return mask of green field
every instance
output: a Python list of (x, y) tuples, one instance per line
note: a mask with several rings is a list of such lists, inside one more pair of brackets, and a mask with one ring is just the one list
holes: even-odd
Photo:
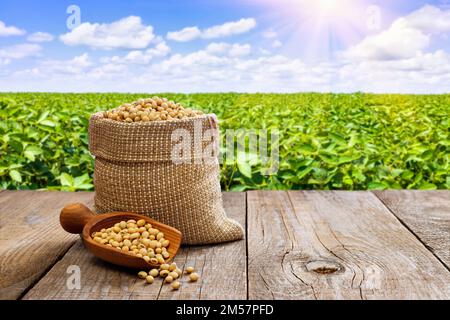
[[(410, 95), (328, 94), (231, 94), (159, 94), (190, 107), (217, 114), (220, 120), (221, 129), (257, 129), (264, 128), (280, 130), (280, 169), (274, 176), (264, 176), (261, 172), (261, 166), (256, 159), (246, 160), (238, 157), (236, 161), (222, 165), (221, 183), (224, 190), (269, 189), (339, 189), (350, 190), (383, 189), (450, 189), (450, 170), (449, 166), (450, 142), (450, 95)], [(87, 133), (89, 116), (96, 111), (114, 108), (122, 103), (153, 95), (123, 94), (84, 94), (0, 93), (0, 183), (2, 189), (37, 189), (92, 190), (93, 161), (87, 148), (88, 140)]]

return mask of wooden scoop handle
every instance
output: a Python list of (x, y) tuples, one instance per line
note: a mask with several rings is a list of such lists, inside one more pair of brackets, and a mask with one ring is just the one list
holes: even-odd
[(91, 210), (84, 205), (80, 203), (71, 204), (67, 205), (61, 210), (60, 217), (60, 223), (64, 230), (70, 233), (77, 234), (82, 233), (84, 227), (95, 215)]

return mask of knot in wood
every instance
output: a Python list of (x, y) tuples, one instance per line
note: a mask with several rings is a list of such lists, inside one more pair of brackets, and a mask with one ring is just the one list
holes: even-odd
[(337, 262), (328, 260), (314, 260), (316, 261), (311, 261), (305, 264), (307, 271), (325, 275), (327, 274), (331, 274), (343, 271), (345, 269), (343, 265)]

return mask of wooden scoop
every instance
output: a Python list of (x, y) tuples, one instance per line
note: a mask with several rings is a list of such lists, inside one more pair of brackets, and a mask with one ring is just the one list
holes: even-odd
[(108, 228), (121, 221), (126, 221), (130, 219), (138, 220), (143, 219), (154, 227), (164, 233), (165, 239), (169, 240), (170, 244), (167, 250), (170, 255), (168, 261), (172, 260), (180, 247), (182, 235), (180, 231), (174, 228), (154, 220), (146, 216), (131, 213), (117, 212), (102, 214), (95, 214), (88, 208), (81, 203), (67, 205), (61, 210), (60, 217), (60, 225), (68, 232), (76, 234), (80, 234), (86, 247), (96, 256), (111, 263), (131, 268), (147, 270), (152, 267), (157, 267), (160, 265), (153, 265), (138, 257), (131, 253), (119, 250), (109, 246), (95, 242), (90, 235), (104, 228)]

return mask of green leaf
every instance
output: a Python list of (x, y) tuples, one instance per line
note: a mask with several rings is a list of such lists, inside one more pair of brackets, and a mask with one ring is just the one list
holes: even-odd
[(62, 186), (74, 187), (74, 179), (70, 174), (66, 173), (62, 173), (59, 177), (60, 182)]
[(351, 162), (358, 159), (360, 157), (358, 156), (342, 156), (338, 158), (338, 164), (342, 164)]
[(367, 178), (366, 177), (363, 173), (359, 171), (354, 171), (356, 172), (352, 172), (352, 177), (357, 180), (357, 181), (362, 182), (366, 181)]
[(80, 176), (74, 178), (73, 181), (73, 186), (77, 188), (82, 185), (86, 183), (90, 182), (91, 179), (90, 178), (88, 174), (87, 173)]
[(14, 140), (10, 140), (8, 143), (11, 148), (15, 151), (19, 153), (21, 153), (23, 150), (23, 145), (20, 141)]
[(386, 190), (387, 188), (387, 186), (383, 183), (376, 182), (372, 182), (368, 184), (368, 189), (371, 190)]
[(29, 146), (25, 149), (24, 156), (30, 160), (31, 161), (35, 161), (35, 157), (43, 153), (43, 151), (40, 147), (31, 145), (33, 146)]
[(302, 144), (302, 145), (298, 147), (298, 151), (302, 154), (308, 155), (314, 153), (316, 149), (314, 147), (312, 144)]
[(344, 176), (342, 180), (344, 184), (349, 185), (353, 185), (353, 181), (351, 177), (347, 175), (345, 176)]
[(77, 185), (75, 188), (78, 190), (90, 190), (94, 188), (94, 185), (89, 183), (82, 183), (84, 184)]
[(411, 170), (408, 170), (404, 171), (401, 175), (402, 179), (409, 180), (413, 178), (414, 176), (414, 172), (410, 171)]
[(250, 178), (252, 177), (252, 170), (251, 166), (247, 160), (247, 154), (244, 152), (238, 152), (237, 155), (237, 160), (236, 158), (238, 168), (240, 173), (244, 175), (245, 177)]
[(19, 171), (15, 170), (10, 170), (9, 173), (10, 177), (15, 181), (21, 183), (22, 181), (22, 177)]
[(330, 132), (329, 135), (331, 139), (340, 144), (347, 144), (347, 142), (345, 138), (341, 133), (335, 132)]
[(420, 190), (434, 190), (438, 189), (436, 185), (432, 183), (429, 183), (425, 182), (419, 185), (419, 187)]
[(324, 153), (321, 153), (319, 156), (322, 161), (329, 165), (330, 165), (334, 166), (339, 164), (338, 157), (336, 156)]
[(433, 156), (433, 151), (431, 150), (427, 150), (423, 152), (421, 156), (422, 159), (426, 160), (430, 160)]
[(11, 170), (21, 168), (23, 167), (23, 165), (19, 163), (13, 163), (8, 166), (9, 170)]
[(314, 169), (313, 168), (312, 166), (310, 167), (308, 167), (298, 172), (296, 176), (298, 180), (301, 180), (303, 178)]
[(50, 120), (44, 120), (40, 122), (40, 124), (46, 126), (51, 127), (55, 127), (56, 125), (56, 123)]
[(50, 112), (51, 111), (46, 110), (48, 111), (44, 111), (39, 118), (37, 122), (40, 123), (46, 119)]
[(404, 170), (400, 169), (393, 169), (391, 173), (393, 175), (391, 176), (395, 178), (399, 176), (403, 173)]
[(236, 192), (242, 192), (248, 189), (250, 189), (250, 188), (244, 185), (234, 185), (233, 187), (232, 185), (231, 191)]
[(251, 167), (247, 162), (243, 161), (239, 162), (239, 160), (237, 163), (240, 174), (241, 173), (248, 178), (251, 178), (252, 176), (252, 171)]

